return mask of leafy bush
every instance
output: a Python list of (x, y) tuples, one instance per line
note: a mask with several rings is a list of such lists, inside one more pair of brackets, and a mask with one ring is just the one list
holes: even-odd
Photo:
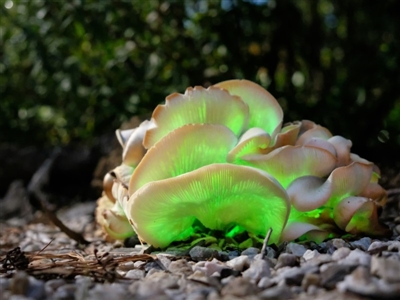
[[(307, 0), (255, 0), (121, 1), (76, 0), (72, 1), (7, 0), (1, 5), (0, 90), (1, 106), (0, 131), (2, 140), (22, 144), (64, 144), (74, 141), (92, 141), (94, 137), (113, 130), (133, 115), (148, 113), (169, 94), (176, 91), (181, 92), (189, 85), (208, 85), (228, 79), (243, 78), (256, 81), (269, 90), (285, 109), (286, 121), (310, 118), (333, 131), (353, 140), (357, 152), (367, 157), (378, 151), (394, 151), (400, 144), (400, 97), (399, 48), (400, 21), (398, 14), (400, 3), (395, 0), (381, 1)], [(386, 143), (380, 144), (378, 137)]]

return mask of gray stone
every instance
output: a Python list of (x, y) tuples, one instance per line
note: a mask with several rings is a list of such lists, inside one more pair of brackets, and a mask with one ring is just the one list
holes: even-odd
[(233, 269), (238, 271), (242, 271), (250, 266), (250, 259), (248, 256), (244, 255), (235, 258), (227, 262), (226, 263), (227, 266)]
[(350, 243), (351, 246), (355, 248), (357, 248), (364, 251), (367, 251), (372, 242), (371, 238), (367, 237), (364, 237), (359, 240), (351, 242)]
[(302, 258), (303, 258), (305, 262), (306, 261), (310, 260), (321, 255), (317, 250), (312, 250), (308, 249), (303, 255)]
[(250, 279), (250, 281), (254, 283), (258, 283), (261, 278), (266, 277), (270, 277), (271, 273), (270, 274), (269, 264), (264, 260), (253, 260), (250, 265), (250, 266), (247, 270), (242, 273), (243, 277), (246, 278)]
[(115, 283), (109, 284), (105, 283), (107, 284), (97, 284), (90, 290), (89, 291), (89, 299), (103, 300), (118, 299), (127, 299), (129, 296), (128, 292), (125, 286), (124, 285)]
[(332, 260), (337, 261), (343, 259), (349, 255), (351, 251), (349, 248), (345, 247), (340, 247), (342, 248), (338, 248), (332, 255)]
[(344, 264), (355, 265), (359, 265), (364, 266), (369, 268), (370, 267), (371, 257), (369, 254), (362, 251), (358, 249), (354, 249), (356, 250), (352, 250), (347, 257), (340, 261), (339, 263)]
[(219, 274), (220, 274), (222, 270), (228, 268), (216, 259), (214, 259), (210, 262), (204, 262), (204, 261), (196, 263), (193, 267), (193, 271), (199, 270), (201, 271), (208, 276), (214, 275), (214, 277), (216, 273)]
[(46, 295), (49, 296), (53, 295), (54, 292), (61, 286), (65, 285), (66, 283), (67, 282), (63, 279), (53, 279), (46, 282), (45, 283), (44, 287)]
[(143, 279), (145, 276), (145, 272), (144, 270), (136, 269), (132, 269), (134, 270), (130, 270), (126, 273), (125, 277), (129, 279), (138, 280)]
[(26, 295), (28, 298), (37, 299), (43, 299), (46, 293), (44, 287), (44, 283), (42, 280), (38, 280), (33, 277), (29, 277), (29, 286)]
[(275, 267), (276, 269), (288, 266), (292, 267), (293, 266), (298, 265), (298, 258), (296, 255), (287, 253), (283, 253), (278, 257), (278, 261)]
[(73, 284), (67, 284), (60, 286), (54, 293), (52, 297), (48, 297), (51, 299), (60, 300), (83, 300), (88, 298), (89, 291), (88, 290), (83, 294), (81, 294), (77, 293), (77, 286)]
[(241, 252), (241, 255), (246, 255), (250, 257), (250, 258), (254, 258), (254, 256), (258, 254), (260, 251), (260, 249), (254, 247), (250, 247)]
[(181, 274), (187, 276), (191, 275), (193, 272), (192, 266), (185, 260), (183, 259), (179, 259), (181, 260), (172, 261), (169, 266), (168, 269), (168, 271), (174, 274)]
[(293, 295), (290, 289), (290, 288), (285, 285), (281, 285), (283, 286), (276, 286), (265, 290), (257, 294), (258, 299), (273, 300), (282, 300), (291, 299)]
[(391, 283), (399, 283), (400, 285), (400, 261), (398, 260), (386, 258), (377, 257), (373, 256), (371, 260), (371, 274), (375, 275), (385, 280), (386, 282)]
[(194, 273), (187, 277), (187, 279), (192, 280), (211, 286), (219, 287), (220, 285), (219, 280), (214, 277), (208, 276), (206, 275), (202, 272), (198, 270), (194, 272)]
[(247, 297), (247, 296), (256, 294), (259, 290), (258, 287), (247, 279), (242, 277), (234, 277), (222, 288), (221, 293), (222, 296), (226, 296), (233, 297), (231, 296), (240, 297)]
[(26, 272), (22, 271), (17, 271), (13, 276), (11, 279), (10, 284), (10, 289), (12, 294), (15, 295), (26, 295), (29, 288), (29, 277)]
[(195, 261), (208, 260), (214, 258), (219, 258), (219, 255), (218, 250), (213, 249), (205, 247), (198, 246), (194, 246), (189, 252), (190, 257)]
[(339, 283), (337, 287), (339, 291), (344, 292), (349, 291), (363, 296), (372, 297), (379, 299), (398, 299), (400, 295), (400, 284), (396, 283), (389, 283), (384, 280), (371, 277), (367, 268), (360, 266), (351, 273), (350, 275), (346, 276), (344, 281)]
[(321, 285), (327, 289), (331, 289), (335, 288), (336, 284), (339, 282), (344, 280), (345, 276), (352, 272), (356, 267), (356, 265), (345, 265), (335, 264), (328, 267), (323, 271), (322, 271), (320, 276), (321, 280)]
[(306, 273), (303, 278), (301, 284), (302, 289), (308, 292), (309, 287), (312, 286), (318, 287), (320, 284), (320, 277), (318, 274), (310, 273)]
[(298, 257), (302, 257), (306, 251), (307, 249), (302, 245), (296, 243), (290, 242), (292, 243), (288, 243), (286, 247), (286, 253), (290, 253)]

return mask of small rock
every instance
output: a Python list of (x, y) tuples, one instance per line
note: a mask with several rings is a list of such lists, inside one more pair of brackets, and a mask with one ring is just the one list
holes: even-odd
[(217, 250), (208, 248), (207, 247), (195, 246), (189, 252), (190, 257), (195, 261), (208, 260), (214, 258), (219, 258), (219, 254)]
[(15, 295), (26, 295), (29, 285), (29, 277), (27, 273), (23, 271), (17, 271), (13, 276), (10, 283), (10, 289), (12, 294)]
[(306, 251), (307, 249), (302, 245), (296, 243), (290, 242), (292, 243), (288, 243), (286, 247), (286, 253), (290, 253), (298, 257), (302, 257)]
[(375, 275), (383, 279), (389, 283), (400, 283), (400, 262), (399, 260), (377, 257), (373, 256), (371, 260), (371, 274)]
[(126, 299), (129, 297), (125, 285), (113, 283), (111, 284), (97, 284), (90, 290), (89, 291), (89, 295), (88, 299), (104, 300), (115, 299)]
[(364, 251), (367, 251), (372, 242), (371, 238), (367, 237), (364, 237), (359, 240), (351, 242), (350, 243), (351, 246), (355, 248), (357, 248)]
[(285, 284), (290, 285), (300, 285), (305, 275), (306, 274), (313, 273), (317, 273), (318, 271), (318, 267), (316, 266), (303, 266), (301, 267), (294, 267), (287, 270), (278, 276), (279, 277), (274, 280), (279, 280), (280, 277), (283, 277)]
[(87, 299), (89, 292), (87, 289), (84, 294), (80, 294), (77, 290), (77, 286), (73, 284), (66, 284), (64, 285), (59, 287), (52, 296), (53, 297), (49, 297), (50, 299), (61, 300), (66, 300), (83, 299)]
[(274, 286), (274, 282), (270, 279), (272, 278), (266, 277), (262, 277), (264, 278), (261, 278), (257, 286), (262, 289), (265, 289), (272, 286), (273, 284)]
[(400, 234), (400, 224), (398, 225), (396, 225), (394, 230), (395, 230), (397, 234)]
[(149, 262), (145, 265), (144, 270), (147, 272), (151, 272), (149, 271), (156, 270), (161, 271), (163, 270), (161, 266), (157, 262), (153, 261), (150, 261), (152, 262)]
[(302, 256), (305, 261), (307, 261), (316, 257), (320, 255), (322, 255), (316, 250), (312, 250), (308, 249), (303, 255), (304, 256)]
[(194, 273), (187, 277), (187, 279), (197, 281), (195, 282), (200, 282), (207, 285), (212, 286), (218, 287), (220, 284), (218, 280), (214, 277), (208, 276), (206, 275), (202, 272), (198, 270), (194, 272)]
[(183, 259), (179, 259), (181, 260), (172, 261), (167, 270), (174, 274), (181, 274), (187, 276), (191, 275), (193, 272), (192, 266), (185, 260)]
[(352, 250), (347, 257), (339, 262), (339, 263), (344, 264), (355, 265), (359, 265), (364, 266), (369, 268), (370, 267), (371, 257), (369, 254), (358, 249), (354, 249), (356, 250)]
[(344, 240), (339, 238), (335, 238), (335, 239), (330, 240), (327, 242), (328, 248), (331, 245), (336, 248), (335, 250), (340, 248), (343, 247), (347, 247), (349, 246)]
[(256, 294), (259, 290), (257, 286), (256, 286), (247, 279), (242, 277), (234, 277), (222, 288), (221, 293), (222, 296), (228, 296), (245, 297)]
[(343, 259), (349, 255), (351, 251), (350, 249), (345, 247), (340, 247), (342, 248), (338, 248), (332, 255), (332, 260), (337, 261)]
[(321, 285), (328, 289), (333, 289), (336, 285), (339, 282), (344, 280), (345, 276), (351, 273), (356, 267), (356, 265), (347, 265), (333, 264), (335, 265), (328, 266), (325, 270), (321, 272), (320, 276), (321, 280)]
[(388, 249), (389, 244), (388, 242), (374, 241), (376, 242), (372, 242), (367, 251), (372, 254), (378, 253), (380, 252)]
[(247, 256), (243, 255), (235, 258), (227, 262), (226, 261), (226, 265), (237, 271), (242, 271), (250, 266), (250, 258)]
[(287, 266), (291, 267), (297, 265), (298, 265), (298, 257), (293, 254), (286, 253), (282, 253), (278, 258), (278, 261), (275, 267), (275, 269), (279, 269), (279, 268)]
[(342, 292), (349, 291), (363, 296), (372, 297), (379, 299), (398, 299), (400, 292), (400, 286), (398, 283), (390, 284), (381, 279), (371, 277), (367, 268), (361, 266), (356, 269), (349, 275), (345, 277), (345, 280), (337, 285), (338, 290)]
[(275, 251), (272, 247), (268, 247), (268, 245), (265, 249), (265, 253), (266, 253), (265, 257), (267, 257), (273, 259), (277, 257), (277, 251)]
[(44, 281), (38, 280), (33, 277), (29, 277), (29, 286), (27, 291), (26, 296), (30, 298), (35, 299), (42, 300), (45, 295)]
[(137, 261), (135, 262), (134, 263), (134, 268), (143, 268), (147, 263), (148, 262), (142, 261)]
[(290, 289), (290, 288), (285, 285), (281, 285), (283, 286), (276, 286), (265, 290), (257, 294), (258, 299), (264, 299), (266, 300), (270, 299), (277, 300), (281, 300), (291, 299), (293, 295)]
[(220, 274), (222, 270), (227, 269), (225, 265), (222, 264), (222, 263), (215, 259), (214, 259), (210, 262), (206, 262), (202, 261), (197, 263), (192, 267), (193, 271), (195, 271), (199, 270), (206, 274), (208, 276), (210, 276), (216, 273)]
[(159, 262), (160, 263), (166, 268), (164, 269), (168, 269), (169, 266), (171, 262), (172, 261), (168, 258), (169, 254), (168, 256), (163, 254), (156, 254), (157, 258)]
[(254, 256), (258, 254), (261, 251), (257, 248), (253, 247), (250, 247), (246, 249), (247, 250), (242, 251), (241, 255), (246, 255), (250, 257), (250, 258), (254, 258)]
[(303, 290), (308, 291), (309, 287), (312, 286), (318, 287), (320, 283), (320, 276), (316, 274), (312, 273), (306, 273), (303, 278), (303, 279), (301, 283), (301, 288), (302, 286)]
[(258, 283), (261, 278), (266, 277), (270, 277), (271, 273), (270, 274), (269, 264), (264, 260), (253, 260), (251, 263), (249, 268), (245, 271), (242, 274), (244, 278), (248, 278), (253, 283)]
[(136, 269), (132, 269), (134, 270), (130, 270), (126, 273), (125, 277), (129, 279), (138, 280), (143, 279), (145, 276), (145, 272), (144, 270)]

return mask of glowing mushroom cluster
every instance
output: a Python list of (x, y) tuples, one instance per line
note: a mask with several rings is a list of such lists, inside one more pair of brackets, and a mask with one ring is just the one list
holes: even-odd
[(186, 239), (194, 233), (194, 224), (199, 221), (207, 228), (225, 231), (227, 235), (245, 231), (252, 235), (264, 235), (269, 228), (273, 228), (270, 244), (300, 238), (319, 241), (339, 232), (354, 234), (364, 233), (372, 235), (386, 234), (387, 229), (378, 222), (377, 209), (384, 204), (387, 192), (378, 184), (379, 170), (375, 165), (350, 152), (352, 142), (340, 136), (333, 136), (327, 129), (309, 121), (297, 121), (282, 127), (283, 112), (275, 98), (259, 85), (246, 80), (232, 80), (217, 84), (206, 89), (200, 87), (188, 88), (184, 94), (175, 93), (167, 97), (165, 105), (159, 105), (153, 112), (152, 119), (131, 130), (117, 130), (117, 137), (123, 148), (123, 163), (105, 176), (103, 196), (99, 200), (96, 214), (98, 222), (108, 236), (114, 239), (124, 239), (136, 233), (142, 240), (157, 247), (166, 247), (172, 242)]

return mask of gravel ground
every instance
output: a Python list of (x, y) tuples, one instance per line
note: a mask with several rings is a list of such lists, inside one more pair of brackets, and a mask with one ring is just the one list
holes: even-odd
[(58, 216), (69, 228), (81, 232), (91, 244), (81, 247), (53, 225), (39, 212), (28, 218), (17, 217), (1, 221), (0, 246), (0, 299), (64, 299), (226, 299), (400, 299), (400, 195), (396, 192), (391, 195), (381, 217), (393, 230), (393, 236), (388, 239), (376, 239), (365, 237), (354, 239), (333, 239), (320, 244), (310, 243), (290, 243), (274, 247), (268, 247), (261, 253), (260, 247), (249, 247), (243, 251), (232, 249), (228, 250), (219, 248), (214, 237), (204, 238), (189, 247), (171, 247), (161, 253), (142, 246), (127, 247), (120, 243), (104, 243), (93, 221), (94, 203), (77, 204), (59, 212)]

